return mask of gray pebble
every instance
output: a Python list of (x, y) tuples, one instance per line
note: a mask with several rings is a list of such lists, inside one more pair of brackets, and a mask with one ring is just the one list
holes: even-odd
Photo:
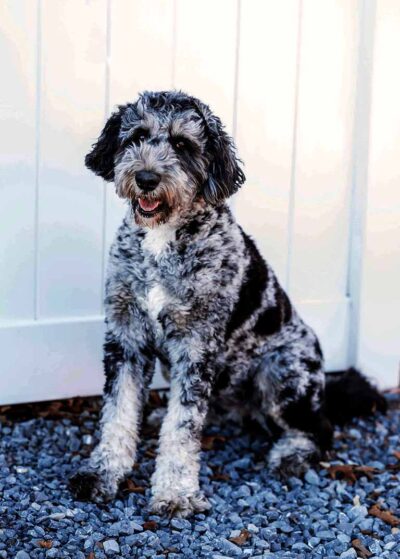
[[(372, 465), (380, 471), (370, 480), (363, 476), (351, 485), (342, 480), (332, 480), (326, 469), (308, 471), (303, 479), (293, 477), (283, 482), (271, 474), (260, 457), (268, 455), (267, 441), (227, 422), (217, 428), (210, 427), (210, 434), (220, 434), (226, 437), (226, 445), (205, 454), (202, 462), (200, 485), (213, 505), (210, 512), (187, 519), (148, 515), (147, 510), (151, 477), (154, 467), (153, 460), (142, 454), (148, 449), (153, 449), (156, 442), (153, 437), (142, 441), (136, 468), (132, 473), (135, 482), (146, 489), (145, 495), (120, 492), (117, 498), (105, 505), (73, 501), (67, 485), (69, 475), (81, 466), (88, 452), (88, 444), (94, 444), (99, 434), (97, 416), (86, 409), (82, 418), (55, 420), (38, 418), (4, 429), (0, 441), (0, 513), (4, 529), (0, 528), (0, 559), (84, 559), (94, 550), (97, 559), (127, 559), (131, 557), (162, 559), (168, 549), (170, 559), (202, 557), (206, 558), (279, 559), (336, 558), (357, 559), (350, 541), (365, 529), (374, 534), (375, 539), (368, 535), (360, 536), (375, 559), (396, 559), (399, 555), (398, 535), (384, 522), (367, 514), (369, 507), (380, 498), (370, 496), (376, 491), (386, 508), (395, 511), (400, 509), (400, 493), (398, 481), (385, 464), (397, 464), (393, 452), (400, 447), (400, 410), (393, 410), (378, 421), (384, 427), (377, 429), (375, 420), (356, 420), (341, 431), (341, 437), (335, 437), (331, 463)], [(246, 528), (252, 535), (241, 547), (228, 540), (239, 535)], [(48, 550), (40, 549), (38, 541), (49, 538), (53, 539), (53, 547)], [(155, 530), (145, 530), (143, 524), (151, 519), (156, 522)], [(228, 474), (228, 480), (212, 479), (216, 471)]]
[(107, 555), (112, 555), (116, 553), (119, 553), (120, 549), (119, 545), (116, 540), (107, 540), (103, 542), (103, 546), (104, 550)]
[(349, 548), (349, 549), (345, 551), (340, 554), (340, 559), (352, 559), (357, 557), (357, 554), (354, 548)]
[(177, 518), (173, 518), (170, 523), (172, 527), (178, 530), (190, 530), (191, 528), (191, 524), (188, 520), (184, 519)]
[(19, 550), (15, 556), (15, 559), (30, 559), (30, 555), (25, 551), (24, 550)]
[(316, 470), (310, 469), (306, 472), (306, 473), (304, 477), (308, 484), (319, 486), (318, 485), (320, 484), (320, 480), (319, 477), (315, 471)]

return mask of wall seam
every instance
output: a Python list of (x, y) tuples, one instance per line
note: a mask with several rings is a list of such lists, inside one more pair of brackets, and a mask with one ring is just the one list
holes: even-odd
[(241, 15), (242, 9), (241, 0), (237, 0), (236, 28), (236, 36), (235, 59), (234, 73), (233, 92), (233, 105), (232, 126), (232, 130), (233, 136), (236, 140), (237, 130), (237, 121), (238, 99), (239, 75), (240, 48), (241, 40)]
[(34, 219), (34, 260), (33, 283), (33, 316), (35, 321), (38, 320), (39, 312), (39, 203), (40, 181), (41, 140), (41, 120), (42, 98), (42, 5), (41, 0), (37, 0), (36, 13), (36, 72), (36, 88), (35, 111), (35, 180), (34, 184), (35, 192)]
[(303, 0), (299, 0), (298, 19), (297, 41), (296, 64), (295, 82), (294, 103), (293, 128), (290, 183), (287, 228), (288, 232), (287, 253), (286, 270), (285, 285), (286, 289), (290, 294), (291, 271), (293, 251), (294, 222), (295, 206), (296, 171), (297, 161), (298, 120), (299, 89), (300, 79), (301, 52), (302, 34), (303, 4)]
[(362, 258), (366, 220), (368, 180), (369, 150), (370, 122), (375, 24), (376, 0), (359, 0), (359, 28), (358, 51), (356, 74), (356, 85), (352, 147), (351, 191), (350, 200), (350, 222), (347, 275), (347, 285), (346, 289), (350, 302), (349, 331), (348, 359), (349, 365), (356, 366), (358, 362), (358, 357), (360, 326), (360, 316), (361, 306), (360, 295), (362, 284)]
[(172, 40), (171, 44), (172, 50), (171, 78), (171, 84), (173, 90), (176, 86), (176, 67), (177, 45), (177, 0), (173, 0), (172, 26)]
[[(110, 73), (111, 37), (111, 0), (106, 0), (106, 35), (105, 39), (106, 43), (105, 79), (104, 117), (104, 121), (106, 121), (109, 115), (110, 109)], [(103, 181), (103, 200), (102, 223), (102, 250), (101, 273), (101, 290), (100, 313), (104, 313), (105, 283), (105, 272), (107, 256), (106, 253), (106, 242), (107, 208), (107, 199), (108, 185), (106, 181)]]
[[(240, 51), (241, 29), (241, 21), (242, 7), (241, 0), (237, 0), (236, 7), (236, 31), (235, 54), (233, 84), (233, 99), (232, 122), (232, 134), (236, 144), (237, 136), (237, 124), (238, 100), (239, 78)], [(236, 197), (232, 196), (228, 201), (230, 209), (234, 214), (235, 208)]]

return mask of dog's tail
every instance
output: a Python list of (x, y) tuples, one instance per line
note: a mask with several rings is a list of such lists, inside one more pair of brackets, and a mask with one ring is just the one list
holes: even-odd
[(326, 389), (325, 393), (326, 403), (326, 413), (331, 422), (335, 424), (342, 425), (355, 417), (359, 417), (371, 415), (377, 411), (385, 413), (387, 409), (387, 403), (385, 398), (370, 382), (367, 378), (354, 368), (350, 368), (347, 370), (334, 372), (326, 374)]

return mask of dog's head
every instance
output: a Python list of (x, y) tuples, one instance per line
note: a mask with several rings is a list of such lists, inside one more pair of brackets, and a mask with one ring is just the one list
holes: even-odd
[(131, 201), (136, 222), (141, 225), (153, 226), (188, 213), (195, 203), (217, 205), (238, 190), (245, 179), (237, 158), (233, 140), (225, 131), (219, 118), (212, 113), (208, 106), (197, 99), (177, 91), (164, 92), (146, 92), (140, 95), (137, 102), (121, 106), (108, 120), (100, 136), (85, 160), (86, 166), (107, 181), (114, 181), (118, 195)]

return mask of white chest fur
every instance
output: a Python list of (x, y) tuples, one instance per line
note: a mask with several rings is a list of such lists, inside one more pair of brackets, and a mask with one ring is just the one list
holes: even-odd
[(161, 284), (155, 284), (148, 292), (146, 302), (147, 311), (150, 318), (153, 323), (158, 323), (158, 316), (162, 309), (172, 302), (169, 295)]
[[(157, 260), (163, 255), (169, 242), (176, 240), (176, 229), (172, 226), (168, 224), (162, 224), (146, 232), (146, 236), (143, 241), (143, 248), (151, 254)], [(157, 332), (160, 333), (160, 324), (158, 320), (159, 313), (167, 306), (173, 302), (171, 296), (166, 290), (160, 281), (156, 281), (147, 293), (145, 305), (149, 318), (153, 323)]]
[(168, 224), (162, 224), (158, 226), (153, 229), (149, 229), (146, 233), (146, 235), (143, 241), (143, 248), (149, 252), (157, 259), (162, 255), (166, 248), (169, 242), (176, 240), (176, 231), (175, 227), (174, 227), (167, 223)]

